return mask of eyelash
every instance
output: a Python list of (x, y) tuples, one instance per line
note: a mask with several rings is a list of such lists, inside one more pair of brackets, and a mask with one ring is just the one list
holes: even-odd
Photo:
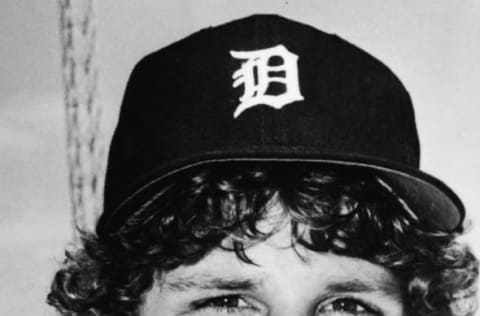
[[(364, 311), (359, 311), (360, 314), (354, 314), (357, 315), (372, 315), (379, 316), (383, 315), (379, 310), (372, 305), (357, 298), (351, 297), (342, 297), (340, 298), (336, 298), (329, 301), (318, 308), (315, 315), (330, 315), (332, 316), (337, 315), (351, 315), (350, 311), (340, 310), (325, 310), (325, 308), (332, 306), (334, 309), (333, 304), (346, 303), (355, 303), (357, 310), (359, 306)], [(324, 314), (319, 314), (319, 312), (323, 313)]]
[[(251, 310), (258, 311), (258, 308), (257, 308), (241, 295), (220, 295), (222, 296), (213, 297), (198, 301), (193, 303), (193, 309), (197, 311), (201, 311), (211, 309), (218, 311), (224, 311), (227, 313), (232, 313), (241, 311), (246, 310)], [(233, 307), (229, 306), (225, 306), (232, 302), (232, 300), (236, 300), (237, 305), (239, 300), (248, 306), (243, 306), (239, 307), (237, 306)]]

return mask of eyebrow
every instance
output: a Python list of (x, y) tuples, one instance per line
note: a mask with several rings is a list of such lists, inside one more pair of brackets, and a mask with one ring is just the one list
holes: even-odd
[[(199, 275), (181, 276), (175, 277), (174, 279), (166, 281), (162, 285), (174, 292), (181, 292), (195, 289), (208, 290), (241, 291), (245, 291), (258, 289), (262, 283), (262, 279), (255, 279), (236, 277), (219, 277), (208, 274), (197, 274)], [(389, 296), (394, 297), (398, 297), (398, 288), (394, 281), (382, 278), (382, 280), (368, 279), (356, 279), (336, 281), (327, 284), (324, 290), (328, 293), (366, 293), (381, 292)]]
[(350, 281), (345, 281), (337, 283), (329, 284), (328, 283), (327, 288), (326, 288), (328, 292), (335, 292), (339, 293), (348, 292), (374, 292), (378, 290), (378, 286), (374, 286), (373, 284), (366, 283), (362, 281), (358, 280), (348, 280)]
[(185, 291), (187, 290), (194, 289), (213, 290), (211, 289), (222, 290), (226, 290), (231, 291), (240, 290), (244, 291), (253, 289), (258, 288), (261, 282), (250, 279), (235, 278), (219, 277), (215, 277), (207, 275), (195, 275), (197, 276), (185, 277), (178, 277), (173, 280), (165, 282), (164, 285), (170, 290), (177, 292)]
[(326, 287), (326, 291), (332, 293), (361, 293), (382, 292), (390, 296), (398, 296), (398, 291), (397, 287), (395, 283), (389, 280), (381, 280), (380, 282), (371, 280), (354, 279), (352, 280), (342, 281), (329, 284)]

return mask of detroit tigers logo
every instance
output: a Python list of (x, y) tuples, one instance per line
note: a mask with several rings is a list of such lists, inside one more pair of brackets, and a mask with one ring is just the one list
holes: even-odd
[[(229, 51), (232, 57), (238, 59), (245, 60), (239, 69), (235, 71), (232, 77), (234, 79), (233, 88), (244, 85), (244, 94), (239, 99), (240, 103), (235, 110), (233, 115), (235, 119), (244, 111), (257, 105), (265, 105), (270, 106), (276, 109), (280, 109), (286, 105), (296, 101), (300, 101), (304, 99), (300, 92), (298, 76), (298, 68), (297, 64), (298, 56), (290, 52), (282, 44), (277, 46), (260, 50), (248, 51)], [(274, 82), (283, 85), (282, 94), (271, 94), (267, 91)], [(273, 57), (281, 63), (269, 64)]]

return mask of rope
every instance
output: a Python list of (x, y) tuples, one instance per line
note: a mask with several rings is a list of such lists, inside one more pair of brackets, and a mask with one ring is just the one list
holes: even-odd
[(62, 55), (62, 75), (64, 87), (64, 101), (66, 108), (67, 138), (67, 158), (69, 170), (69, 182), (73, 227), (85, 231), (92, 230), (95, 222), (102, 208), (102, 187), (104, 174), (105, 148), (100, 140), (101, 107), (98, 101), (98, 67), (96, 63), (96, 31), (94, 11), (94, 0), (59, 0)]

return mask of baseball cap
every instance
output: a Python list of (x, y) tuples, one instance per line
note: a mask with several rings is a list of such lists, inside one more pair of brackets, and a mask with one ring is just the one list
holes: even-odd
[(97, 234), (112, 231), (160, 188), (165, 181), (200, 166), (230, 163), (284, 163), (289, 166), (304, 163), (359, 167), (378, 173), (426, 226), (439, 231), (461, 231), (465, 208), (454, 192), (441, 181), (419, 169), (420, 151), (412, 101), (404, 86), (389, 68), (368, 53), (339, 37), (276, 15), (254, 15), (215, 27), (206, 28), (143, 58), (135, 67), (129, 79), (120, 112), (119, 120), (110, 147), (104, 194), (104, 210), (97, 226)]

